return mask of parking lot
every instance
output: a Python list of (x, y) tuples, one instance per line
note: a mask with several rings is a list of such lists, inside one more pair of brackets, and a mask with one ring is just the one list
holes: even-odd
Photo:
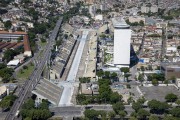
[(155, 100), (164, 101), (166, 100), (164, 99), (167, 94), (172, 93), (178, 95), (180, 98), (180, 93), (179, 89), (178, 91), (176, 87), (172, 86), (155, 86), (147, 87), (141, 86), (139, 87), (141, 91), (144, 95), (144, 97), (148, 100), (157, 99)]

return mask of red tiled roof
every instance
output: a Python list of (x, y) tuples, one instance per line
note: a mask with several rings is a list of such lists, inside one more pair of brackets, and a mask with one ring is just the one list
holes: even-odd
[(23, 46), (23, 42), (21, 42), (17, 44), (10, 49), (15, 49), (21, 46)]
[(31, 51), (28, 38), (28, 35), (25, 35), (24, 38), (24, 42), (23, 40), (24, 44), (24, 51)]
[(1, 45), (0, 44), (0, 49), (1, 49), (9, 45), (11, 43), (5, 43)]
[(13, 32), (5, 31), (0, 31), (0, 34), (17, 34), (26, 35), (27, 33), (26, 32), (18, 31)]
[(9, 49), (16, 45), (18, 43), (12, 43), (10, 44), (4, 48)]

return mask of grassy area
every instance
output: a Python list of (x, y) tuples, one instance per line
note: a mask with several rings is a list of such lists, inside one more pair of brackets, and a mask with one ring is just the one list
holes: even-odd
[(43, 47), (48, 43), (46, 42), (40, 42), (40, 46)]
[(24, 67), (20, 70), (18, 71), (17, 76), (18, 79), (24, 80), (28, 79), (29, 75), (30, 76), (34, 69), (34, 65), (30, 63), (31, 64), (28, 64), (26, 69), (24, 69)]

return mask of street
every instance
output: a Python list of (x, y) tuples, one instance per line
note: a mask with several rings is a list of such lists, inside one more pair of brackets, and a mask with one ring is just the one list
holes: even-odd
[(46, 48), (42, 54), (41, 60), (39, 61), (38, 62), (38, 63), (35, 69), (31, 75), (29, 80), (25, 81), (25, 83), (21, 90), (20, 91), (18, 95), (18, 97), (14, 103), (10, 111), (7, 115), (5, 119), (6, 120), (14, 120), (16, 118), (16, 114), (17, 112), (20, 108), (23, 103), (24, 103), (25, 99), (31, 96), (31, 92), (38, 83), (41, 77), (41, 76), (44, 66), (48, 63), (51, 56), (51, 47), (54, 43), (55, 39), (57, 35), (62, 22), (62, 18), (60, 18), (57, 22), (55, 27), (50, 36), (49, 40), (48, 41), (48, 45), (47, 43)]

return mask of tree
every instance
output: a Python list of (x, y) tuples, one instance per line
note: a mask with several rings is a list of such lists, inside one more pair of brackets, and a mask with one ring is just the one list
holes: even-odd
[(85, 117), (90, 119), (94, 119), (98, 117), (98, 115), (99, 115), (97, 111), (93, 110), (85, 110), (84, 113)]
[(101, 70), (99, 71), (97, 71), (97, 76), (99, 77), (103, 77), (104, 76), (104, 72)]
[(172, 93), (168, 94), (165, 96), (166, 101), (169, 102), (174, 102), (178, 99), (177, 95), (176, 95)]
[(108, 71), (106, 71), (104, 72), (105, 78), (109, 78), (110, 76), (110, 72)]
[(130, 117), (130, 119), (128, 120), (138, 120), (138, 119), (134, 117)]
[(111, 75), (112, 78), (116, 78), (117, 77), (117, 73), (113, 72)]
[(167, 103), (158, 101), (156, 100), (152, 100), (148, 102), (148, 106), (151, 110), (152, 113), (163, 114), (165, 111), (166, 110), (170, 107), (169, 106)]
[(114, 92), (111, 94), (110, 101), (112, 104), (115, 103), (120, 102), (122, 99), (122, 95), (120, 95), (116, 92)]
[(152, 82), (153, 85), (156, 86), (158, 85), (158, 81), (155, 79), (153, 79)]
[(44, 109), (48, 110), (48, 101), (47, 100), (43, 100), (43, 102), (39, 105), (39, 109)]
[(89, 83), (90, 82), (90, 78), (86, 77), (80, 77), (79, 79), (80, 83)]
[(159, 118), (157, 116), (153, 115), (152, 114), (149, 118), (149, 120), (159, 120)]
[(0, 69), (6, 68), (7, 67), (6, 64), (2, 63), (0, 63)]
[(162, 119), (165, 120), (179, 120), (175, 117), (171, 116), (166, 116)]
[(132, 104), (132, 108), (137, 112), (139, 112), (137, 111), (143, 107), (141, 103), (139, 102), (135, 102)]
[(129, 68), (125, 67), (121, 67), (123, 68), (120, 68), (121, 72), (128, 73), (129, 72)]
[(98, 14), (100, 14), (102, 12), (101, 9), (97, 9), (96, 12)]
[(76, 98), (77, 102), (77, 103), (82, 104), (85, 100), (86, 102), (86, 96), (83, 94), (77, 94)]
[(125, 74), (124, 75), (125, 79), (126, 77), (127, 82), (129, 82), (129, 79), (128, 78), (132, 75), (127, 73)]
[(7, 20), (9, 21), (7, 21), (4, 23), (4, 27), (7, 29), (10, 29), (12, 25), (11, 21)]
[(143, 75), (141, 74), (139, 74), (138, 79), (141, 83), (144, 81)]
[(23, 68), (24, 69), (28, 69), (28, 66), (24, 65)]
[(180, 108), (174, 108), (169, 112), (175, 117), (176, 117), (180, 118)]
[(114, 111), (117, 113), (120, 111), (125, 109), (125, 108), (122, 102), (118, 102), (114, 104), (113, 103), (113, 107), (112, 105)]
[(139, 23), (140, 26), (144, 26), (144, 21), (141, 20)]
[(126, 112), (124, 110), (120, 110), (118, 114), (119, 114), (120, 118), (124, 118), (126, 116)]
[(145, 71), (145, 67), (143, 66), (140, 67), (141, 71)]
[(35, 103), (33, 99), (29, 99), (23, 104), (22, 109), (26, 109), (29, 110), (35, 108), (34, 106), (34, 102)]
[(113, 111), (112, 111), (108, 112), (109, 119), (110, 118), (114, 118), (116, 115), (117, 114)]
[(47, 42), (46, 41), (46, 40), (42, 38), (41, 41), (43, 43)]
[(17, 97), (18, 96), (12, 95), (7, 95), (9, 96), (5, 96), (0, 102), (0, 106), (3, 110), (7, 109), (11, 109), (10, 108), (13, 104)]
[(19, 43), (21, 41), (23, 40), (23, 36), (21, 36), (17, 39)]
[(144, 120), (148, 117), (146, 116), (150, 116), (150, 113), (147, 111), (143, 109), (139, 109), (137, 114), (138, 116), (138, 118), (142, 119), (140, 120)]
[(9, 49), (5, 51), (4, 54), (3, 60), (7, 62), (8, 62), (13, 59), (15, 55), (20, 54), (18, 53), (14, 50)]
[(179, 107), (180, 103), (180, 99), (178, 99), (177, 101), (176, 99), (176, 103)]

